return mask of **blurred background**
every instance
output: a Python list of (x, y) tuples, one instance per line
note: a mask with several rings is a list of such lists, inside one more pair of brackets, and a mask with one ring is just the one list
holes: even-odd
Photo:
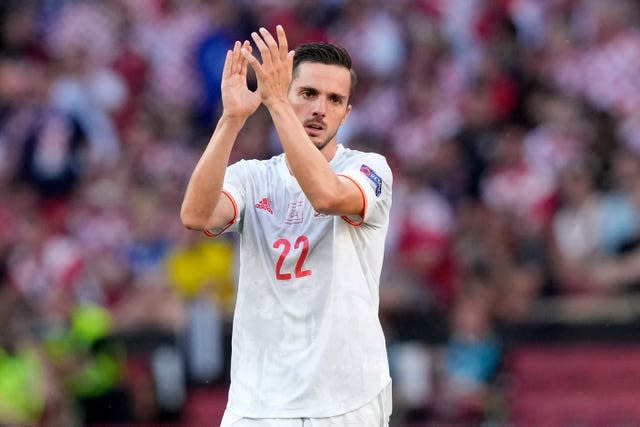
[[(84, 426), (113, 424), (183, 426), (217, 425), (225, 406), (237, 255), (235, 235), (212, 240), (182, 227), (178, 212), (188, 177), (209, 138), (220, 111), (220, 74), (226, 49), (261, 26), (285, 25), (291, 47), (308, 40), (329, 40), (350, 49), (359, 78), (352, 115), (338, 137), (345, 146), (386, 154), (394, 173), (394, 197), (379, 308), (388, 343), (394, 388), (393, 426), (640, 426), (640, 293), (640, 30), (637, 0), (255, 0), (1, 0), (0, 5), (0, 425)], [(281, 151), (267, 112), (261, 107), (240, 135), (231, 159), (268, 157)]]

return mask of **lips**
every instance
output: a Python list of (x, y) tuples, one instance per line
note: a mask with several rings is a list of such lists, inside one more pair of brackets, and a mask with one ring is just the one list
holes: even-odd
[(323, 123), (316, 121), (312, 121), (305, 123), (305, 128), (309, 134), (317, 134), (321, 132), (325, 129), (325, 125)]

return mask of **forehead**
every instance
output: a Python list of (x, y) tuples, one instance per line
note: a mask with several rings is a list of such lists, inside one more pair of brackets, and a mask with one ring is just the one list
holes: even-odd
[(349, 95), (351, 80), (351, 76), (349, 70), (343, 66), (309, 62), (304, 62), (299, 64), (294, 74), (293, 84), (297, 87), (311, 87), (316, 89), (321, 92), (329, 93), (333, 93), (345, 96)]

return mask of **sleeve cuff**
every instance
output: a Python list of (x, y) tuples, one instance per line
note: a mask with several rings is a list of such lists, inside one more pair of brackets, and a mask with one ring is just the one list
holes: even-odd
[(362, 225), (367, 217), (368, 207), (369, 194), (367, 194), (367, 187), (366, 183), (363, 183), (361, 179), (360, 174), (357, 172), (346, 171), (348, 172), (339, 173), (338, 175), (346, 178), (353, 182), (356, 186), (360, 192), (363, 202), (363, 212), (362, 216), (358, 215), (344, 215), (340, 217), (350, 225), (356, 227)]
[(237, 222), (238, 214), (238, 206), (233, 196), (227, 190), (223, 189), (221, 191), (222, 195), (226, 196), (232, 204), (234, 212), (233, 217), (226, 225), (220, 228), (214, 229), (204, 229), (203, 232), (207, 237), (216, 237), (222, 234), (233, 225)]

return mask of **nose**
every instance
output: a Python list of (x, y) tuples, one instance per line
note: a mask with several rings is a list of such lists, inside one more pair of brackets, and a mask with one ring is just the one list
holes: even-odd
[(315, 116), (325, 117), (326, 113), (327, 100), (325, 98), (321, 97), (317, 97), (314, 101), (312, 107), (312, 114)]

